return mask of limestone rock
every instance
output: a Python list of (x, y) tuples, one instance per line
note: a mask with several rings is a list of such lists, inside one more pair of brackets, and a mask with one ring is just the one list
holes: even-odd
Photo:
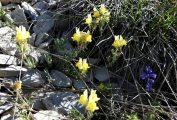
[(43, 42), (49, 35), (46, 33), (41, 32), (41, 33), (38, 34), (35, 42), (35, 46), (37, 46)]
[(41, 43), (38, 47), (38, 48), (43, 49), (49, 46), (49, 45), (53, 40), (53, 38), (49, 37), (48, 37), (45, 42)]
[(0, 54), (0, 65), (13, 65), (11, 64), (16, 65), (20, 63), (20, 62), (16, 57), (8, 55), (2, 54)]
[(34, 119), (37, 120), (69, 120), (63, 115), (58, 113), (58, 112), (50, 110), (44, 110), (46, 111), (42, 110), (38, 112), (39, 113), (34, 114)]
[(33, 104), (33, 109), (40, 110), (46, 110), (46, 109), (43, 103), (42, 104), (42, 99), (43, 99), (45, 95), (42, 91), (43, 90), (38, 90), (40, 91), (35, 91), (37, 92), (33, 93), (33, 97), (34, 101)]
[(82, 81), (84, 80), (73, 80), (74, 85), (73, 85), (75, 89), (80, 90), (81, 89), (85, 89), (86, 88), (86, 84)]
[(34, 26), (33, 29), (33, 31), (37, 34), (41, 32), (43, 32), (44, 33), (50, 31), (48, 30), (52, 30), (51, 29), (54, 25), (54, 19), (52, 14), (45, 12), (47, 13), (44, 13), (38, 17), (37, 22)]
[(9, 97), (11, 96), (5, 93), (0, 92), (0, 97), (1, 95), (0, 100), (0, 106), (7, 102), (11, 97)]
[(33, 33), (32, 32), (30, 40), (27, 42), (31, 45), (34, 46), (35, 41), (36, 37), (36, 35), (37, 34)]
[(111, 76), (108, 71), (106, 67), (105, 66), (101, 66), (98, 68), (94, 68), (94, 72), (95, 78), (99, 80), (100, 82), (104, 82), (108, 80)]
[(72, 82), (70, 78), (64, 74), (56, 70), (52, 70), (50, 74), (52, 78), (53, 79), (55, 80), (51, 83), (55, 86), (60, 87), (70, 87), (72, 84)]
[(24, 12), (28, 14), (32, 20), (36, 20), (38, 16), (37, 12), (36, 12), (32, 6), (26, 2), (22, 2), (21, 6), (23, 7), (24, 11)]
[(77, 110), (81, 113), (84, 114), (85, 110), (83, 105), (82, 105), (78, 102), (79, 96), (79, 94), (75, 94), (72, 92), (59, 92), (57, 93), (51, 93), (46, 95), (45, 99), (42, 100), (44, 101), (42, 101), (48, 110), (54, 110), (60, 113), (67, 114), (67, 112), (68, 112), (72, 109)]
[(15, 24), (18, 25), (23, 25), (27, 30), (29, 28), (29, 24), (28, 26), (27, 21), (25, 14), (24, 15), (24, 11), (19, 5), (18, 8), (17, 8), (13, 11), (10, 13), (12, 19), (15, 20)]
[(28, 69), (28, 70), (24, 76), (23, 76), (21, 80), (24, 86), (37, 87), (42, 85), (43, 83), (44, 85), (45, 80), (42, 78), (41, 73), (39, 70), (35, 69)]
[(18, 76), (20, 72), (20, 70), (22, 74), (26, 73), (27, 69), (20, 66), (11, 65), (9, 66), (0, 66), (0, 77), (5, 77)]
[(9, 103), (6, 103), (0, 106), (0, 114), (8, 110), (13, 107), (13, 104), (8, 102)]
[[(9, 114), (5, 114), (7, 115), (2, 115), (1, 120), (13, 120), (13, 116)], [(15, 115), (14, 120), (20, 120), (20, 118), (17, 118)]]
[(45, 1), (39, 1), (41, 2), (37, 2), (33, 7), (34, 9), (40, 13), (44, 12), (46, 9), (47, 11), (48, 5)]

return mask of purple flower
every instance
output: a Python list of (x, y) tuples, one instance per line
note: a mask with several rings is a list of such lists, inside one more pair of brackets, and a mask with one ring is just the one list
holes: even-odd
[(153, 73), (152, 72), (152, 68), (151, 70), (150, 66), (146, 66), (146, 71), (145, 72), (141, 72), (143, 73), (139, 76), (143, 79), (147, 79), (146, 88), (147, 91), (151, 91), (152, 89), (152, 85), (154, 84), (154, 80), (152, 79), (155, 79), (157, 75)]
[(150, 66), (146, 66), (146, 72), (142, 72), (141, 76), (139, 76), (143, 79), (149, 78), (148, 79), (150, 78), (155, 79), (157, 75), (153, 73), (152, 72), (152, 68), (151, 70)]
[(147, 83), (146, 84), (146, 89), (147, 91), (151, 91), (152, 89), (152, 85), (154, 84), (154, 80), (152, 79), (148, 79)]

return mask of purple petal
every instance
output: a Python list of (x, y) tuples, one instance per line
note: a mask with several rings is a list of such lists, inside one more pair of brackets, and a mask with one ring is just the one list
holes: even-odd
[(139, 76), (143, 79), (146, 79), (148, 76), (149, 75), (145, 72), (141, 72), (143, 73)]
[(154, 84), (154, 80), (152, 79), (148, 79), (147, 83), (148, 81), (150, 84)]
[(152, 79), (148, 79), (147, 83), (146, 84), (146, 89), (147, 91), (151, 91), (152, 89), (152, 84), (154, 84), (154, 80)]
[(149, 74), (150, 78), (151, 78), (155, 79), (157, 75), (155, 74)]
[(151, 91), (152, 89), (152, 83), (151, 85), (148, 81), (146, 84), (146, 89), (147, 91)]
[(148, 73), (152, 73), (152, 68), (151, 70), (150, 66), (146, 66), (146, 72)]

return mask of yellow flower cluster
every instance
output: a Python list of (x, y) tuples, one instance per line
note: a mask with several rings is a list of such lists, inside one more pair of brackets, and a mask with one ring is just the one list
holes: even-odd
[(104, 4), (101, 4), (101, 6), (99, 10), (96, 10), (98, 9), (94, 7), (94, 10), (93, 17), (98, 18), (101, 20), (103, 20), (103, 19), (107, 21), (109, 21), (110, 16), (110, 12), (106, 9)]
[(89, 68), (90, 68), (88, 64), (86, 59), (79, 58), (79, 60), (76, 64), (76, 68), (77, 66), (80, 71), (82, 75), (85, 75), (88, 69)]
[(113, 44), (111, 45), (117, 49), (122, 47), (123, 46), (127, 44), (126, 40), (124, 39), (123, 38), (121, 35), (117, 35), (119, 36), (115, 36), (115, 39)]
[(101, 99), (97, 97), (96, 90), (91, 89), (91, 92), (89, 98), (88, 97), (88, 93), (87, 88), (81, 96), (80, 95), (79, 103), (83, 104), (86, 108), (86, 110), (91, 111), (89, 112), (94, 112), (94, 111), (99, 109), (97, 106), (96, 102)]
[(11, 85), (12, 89), (16, 92), (17, 92), (21, 90), (22, 82), (21, 81), (17, 81)]
[(106, 23), (104, 22), (108, 22), (110, 18), (110, 13), (106, 8), (104, 4), (101, 4), (101, 8), (100, 6), (99, 11), (95, 6), (93, 10), (94, 10), (93, 15), (94, 19), (95, 18), (93, 21), (91, 14), (91, 13), (87, 15), (86, 20), (85, 18), (85, 23), (89, 25), (88, 26), (93, 30), (95, 29), (98, 24), (100, 27), (104, 27), (102, 26)]
[(76, 27), (76, 33), (74, 33), (72, 38), (74, 42), (75, 41), (76, 41), (78, 45), (81, 49), (85, 48), (87, 43), (92, 41), (92, 36), (89, 31), (86, 32), (80, 31), (80, 29)]
[(22, 26), (18, 26), (20, 27), (16, 27), (16, 37), (15, 37), (18, 43), (20, 49), (23, 54), (26, 50), (28, 46), (27, 41), (28, 38), (30, 38), (30, 34), (27, 30), (26, 32), (26, 28)]

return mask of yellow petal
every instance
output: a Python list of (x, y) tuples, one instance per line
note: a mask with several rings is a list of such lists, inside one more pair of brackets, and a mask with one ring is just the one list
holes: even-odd
[(119, 48), (127, 44), (126, 39), (125, 41), (121, 35), (117, 35), (119, 36), (115, 36), (115, 39), (112, 45), (113, 47), (118, 48)]
[(100, 15), (99, 11), (94, 11), (93, 16), (93, 17), (97, 18), (101, 16)]
[(72, 41), (80, 42), (81, 36), (81, 34), (79, 28), (76, 27), (76, 33), (74, 33), (72, 39), (74, 40)]
[(96, 104), (95, 102), (89, 102), (87, 105), (86, 109), (89, 111), (94, 112), (94, 111), (99, 109)]
[(86, 70), (90, 67), (89, 66), (86, 59), (83, 59), (83, 71), (88, 71)]
[(91, 14), (88, 14), (86, 20), (86, 22), (85, 23), (89, 25), (91, 25), (92, 21), (92, 19)]
[(91, 89), (91, 93), (89, 97), (89, 102), (93, 101), (91, 102), (96, 102), (101, 99), (97, 97), (96, 90)]
[(80, 97), (79, 102), (80, 103), (84, 105), (85, 107), (87, 105), (88, 101), (88, 93), (87, 88)]
[(104, 15), (107, 11), (107, 9), (106, 9), (104, 4), (101, 4), (100, 11), (100, 13)]
[(18, 42), (26, 42), (29, 37), (30, 39), (30, 34), (27, 30), (26, 32), (26, 28), (22, 26), (18, 26), (20, 27), (16, 27), (16, 38)]
[(82, 58), (79, 58), (79, 60), (76, 64), (76, 68), (77, 66), (81, 71), (83, 68)]

